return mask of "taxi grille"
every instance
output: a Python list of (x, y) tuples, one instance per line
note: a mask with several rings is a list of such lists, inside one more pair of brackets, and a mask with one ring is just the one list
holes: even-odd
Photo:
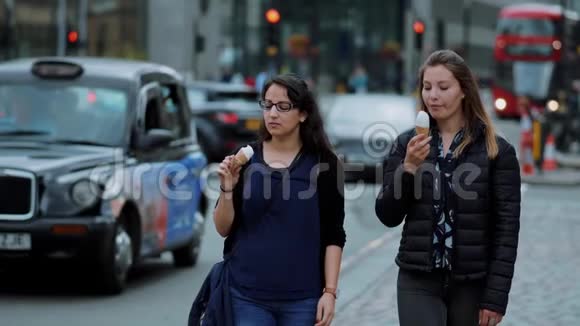
[(32, 173), (24, 171), (7, 169), (0, 169), (0, 219), (9, 220), (22, 220), (30, 218), (34, 214), (35, 188), (35, 179)]

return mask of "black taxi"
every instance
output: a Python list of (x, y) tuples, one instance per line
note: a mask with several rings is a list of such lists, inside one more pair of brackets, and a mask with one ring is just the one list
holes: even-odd
[(65, 260), (85, 267), (107, 293), (120, 293), (125, 286), (128, 272), (138, 261), (171, 250), (176, 266), (194, 266), (198, 257), (203, 231), (206, 202), (202, 189), (201, 171), (206, 167), (207, 160), (197, 143), (186, 92), (181, 76), (171, 68), (153, 63), (93, 58), (51, 57), (10, 61), (0, 64), (0, 269), (18, 266), (22, 262)]

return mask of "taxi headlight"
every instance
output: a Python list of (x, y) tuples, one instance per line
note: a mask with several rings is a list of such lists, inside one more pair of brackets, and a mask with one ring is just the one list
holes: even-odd
[(71, 188), (71, 193), (70, 193), (72, 201), (77, 205), (84, 208), (89, 207), (93, 205), (98, 201), (100, 194), (100, 188), (93, 182), (87, 179), (83, 179), (73, 184)]

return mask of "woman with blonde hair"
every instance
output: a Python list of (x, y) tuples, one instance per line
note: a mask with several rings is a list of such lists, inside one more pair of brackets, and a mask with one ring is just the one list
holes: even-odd
[(506, 310), (517, 252), (521, 196), (519, 167), (514, 148), (504, 139), (496, 134), (491, 120), (483, 106), (475, 79), (465, 61), (453, 51), (443, 50), (432, 53), (420, 69), (421, 109), (429, 115), (431, 129), (428, 134), (419, 134), (414, 130), (400, 134), (384, 164), (384, 183), (376, 201), (376, 215), (385, 226), (394, 227), (405, 221), (398, 255), (396, 261), (400, 268), (397, 284), (397, 295), (400, 324), (404, 326), (470, 326), (475, 325), (494, 326), (500, 323)]

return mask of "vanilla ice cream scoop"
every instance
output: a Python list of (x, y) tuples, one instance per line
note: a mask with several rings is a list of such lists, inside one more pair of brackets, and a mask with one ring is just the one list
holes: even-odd
[(419, 134), (423, 134), (428, 135), (429, 133), (430, 123), (428, 114), (424, 111), (419, 111), (416, 118), (416, 133)]
[(234, 158), (234, 164), (241, 166), (247, 163), (251, 158), (254, 154), (254, 151), (252, 147), (248, 145), (242, 147), (236, 154)]

